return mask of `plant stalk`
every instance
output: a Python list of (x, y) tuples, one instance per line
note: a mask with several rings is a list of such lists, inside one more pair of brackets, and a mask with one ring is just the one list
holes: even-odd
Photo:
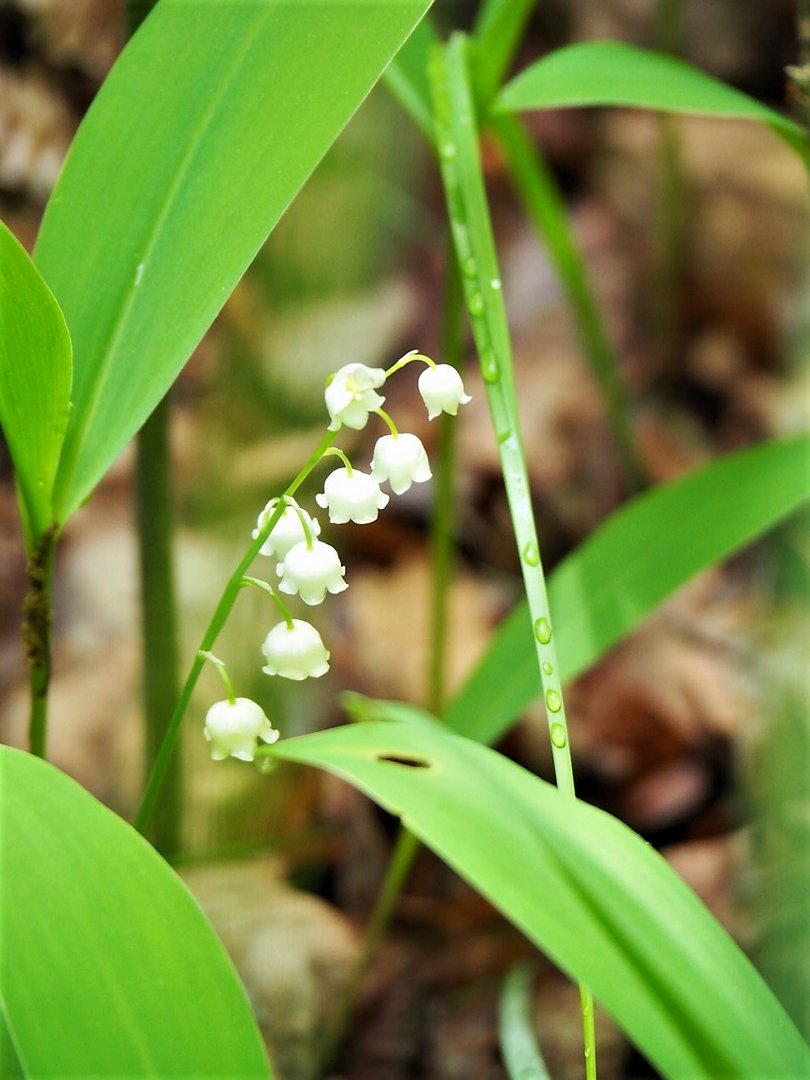
[(326, 450), (336, 438), (337, 432), (327, 432), (321, 442), (292, 482), (285, 490), (275, 509), (228, 579), (219, 601), (201, 641), (165, 732), (146, 785), (142, 801), (134, 822), (135, 828), (143, 834), (149, 826), (161, 788), (169, 768), (180, 731), (181, 724), (206, 658), (199, 654), (210, 652), (235, 603), (243, 584), (243, 579), (256, 556), (284, 512), (286, 497), (292, 497), (303, 482), (320, 461)]
[[(145, 776), (149, 775), (155, 763), (177, 700), (179, 680), (176, 595), (173, 562), (173, 500), (169, 432), (171, 405), (168, 395), (162, 400), (141, 429), (137, 439), (135, 494), (140, 576), (142, 648), (142, 689), (146, 729)], [(157, 813), (150, 836), (155, 848), (166, 857), (177, 854), (181, 848), (182, 822), (182, 757), (176, 754), (167, 769)]]
[[(435, 460), (435, 482), (430, 540), (431, 544), (432, 580), (430, 643), (426, 674), (428, 707), (434, 715), (440, 716), (444, 707), (446, 683), (448, 605), (454, 548), (455, 457), (456, 418), (442, 414), (440, 421), (438, 453)], [(422, 846), (419, 840), (401, 825), (391, 857), (364, 934), (359, 955), (332, 1021), (327, 1027), (317, 1053), (316, 1068), (322, 1070), (330, 1065), (341, 1046), (355, 1010), (362, 981), (388, 928), (415, 860)], [(462, 358), (463, 295), (451, 239), (448, 237), (440, 348), (441, 361), (458, 367)]]
[(577, 248), (558, 187), (545, 162), (519, 120), (506, 114), (490, 116), (488, 123), (500, 146), (515, 187), (538, 234), (543, 241), (573, 310), (575, 324), (584, 354), (599, 387), (630, 490), (638, 490), (645, 486), (646, 476), (636, 445), (628, 397), (619, 375), (619, 362), (590, 284), (583, 259)]
[[(430, 70), (442, 177), (459, 266), (501, 460), (501, 464), (531, 617), (556, 781), (562, 797), (576, 798), (568, 731), (553, 628), (532, 505), (527, 466), (520, 433), (509, 331), (479, 151), (479, 137), (467, 60), (467, 41), (463, 34), (453, 34), (447, 47), (436, 51)], [(593, 1004), (589, 989), (580, 987), (581, 996), (586, 1073), (589, 1080), (596, 1076), (596, 1051), (592, 1024)]]
[(32, 754), (44, 759), (46, 754), (48, 707), (48, 695), (51, 673), (52, 600), (53, 570), (57, 532), (57, 525), (52, 525), (38, 540), (29, 558), (27, 570), (29, 585), (23, 604), (23, 640), (29, 664), (30, 706), (29, 729), (29, 747)]

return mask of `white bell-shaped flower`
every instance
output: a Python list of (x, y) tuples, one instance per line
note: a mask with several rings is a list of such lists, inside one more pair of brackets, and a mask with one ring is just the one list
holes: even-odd
[(328, 430), (337, 431), (342, 424), (356, 430), (363, 429), (368, 419), (369, 412), (381, 406), (385, 399), (376, 392), (376, 388), (382, 386), (386, 378), (385, 370), (381, 368), (372, 368), (360, 363), (352, 363), (342, 367), (334, 374), (325, 390), (325, 401), (331, 420)]
[(428, 409), (428, 419), (432, 420), (442, 412), (452, 415), (457, 415), (459, 406), (470, 401), (471, 397), (465, 393), (461, 376), (455, 368), (448, 364), (439, 364), (434, 367), (428, 367), (420, 375), (418, 381), (418, 389)]
[(253, 761), (259, 738), (266, 743), (273, 743), (278, 740), (280, 733), (273, 728), (261, 707), (250, 699), (237, 697), (233, 703), (227, 700), (220, 701), (211, 706), (206, 715), (204, 729), (205, 738), (211, 743), (211, 755), (214, 760), (222, 760), (230, 756), (247, 761)]
[[(283, 562), (290, 548), (306, 539), (306, 536), (300, 514), (305, 518), (313, 537), (318, 536), (321, 530), (319, 522), (305, 511), (296, 509), (288, 504), (265, 542), (260, 549), (260, 554), (268, 556), (275, 555), (279, 561)], [(267, 504), (257, 520), (257, 526), (252, 533), (253, 540), (257, 538), (276, 508), (279, 500), (273, 497)]]
[(344, 591), (348, 587), (344, 580), (345, 569), (335, 548), (321, 541), (315, 540), (310, 548), (306, 542), (298, 543), (289, 550), (282, 564), (277, 567), (277, 572), (281, 578), (278, 589), (290, 595), (299, 594), (304, 602), (310, 605), (315, 605), (322, 602), (327, 591), (334, 594)]
[(340, 524), (352, 521), (358, 524), (374, 523), (380, 511), (389, 503), (389, 496), (381, 491), (379, 483), (373, 476), (353, 468), (350, 475), (347, 468), (343, 467), (332, 472), (325, 480), (323, 493), (315, 496), (316, 501), (323, 509), (328, 509), (330, 522), (334, 524)]
[(379, 481), (388, 480), (393, 491), (398, 494), (405, 492), (415, 482), (424, 482), (430, 479), (432, 475), (424, 446), (416, 435), (405, 433), (395, 435), (385, 435), (378, 439), (374, 450), (372, 462), (372, 475)]
[(301, 680), (311, 677), (320, 677), (328, 671), (330, 654), (325, 647), (318, 631), (310, 624), (305, 621), (293, 619), (290, 627), (285, 621), (277, 625), (268, 633), (262, 646), (262, 651), (267, 662), (262, 671), (270, 675), (276, 675), (295, 680)]

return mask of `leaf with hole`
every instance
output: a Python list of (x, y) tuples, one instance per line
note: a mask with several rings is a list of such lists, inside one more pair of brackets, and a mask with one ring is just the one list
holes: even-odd
[(370, 722), (281, 742), (263, 751), (273, 758), (315, 765), (346, 779), (392, 813), (485, 896), (571, 976), (588, 985), (637, 1046), (665, 1075), (751, 1078), (801, 1076), (810, 1068), (810, 1052), (775, 997), (736, 944), (668, 864), (626, 826), (599, 810), (561, 795), (556, 789), (490, 749), (429, 725)]

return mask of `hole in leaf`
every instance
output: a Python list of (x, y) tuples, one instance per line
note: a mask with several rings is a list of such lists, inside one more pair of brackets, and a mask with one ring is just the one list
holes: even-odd
[(412, 768), (430, 768), (431, 762), (422, 757), (416, 756), (389, 754), (379, 754), (376, 759), (379, 761)]

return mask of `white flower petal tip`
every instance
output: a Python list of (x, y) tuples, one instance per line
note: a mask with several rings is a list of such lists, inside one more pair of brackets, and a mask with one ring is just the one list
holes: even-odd
[(440, 364), (433, 368), (426, 368), (420, 375), (418, 381), (418, 389), (428, 409), (428, 418), (432, 420), (443, 412), (457, 416), (459, 405), (469, 403), (471, 396), (465, 393), (461, 376), (455, 368), (447, 364)]
[(325, 402), (330, 418), (328, 430), (337, 431), (342, 424), (356, 430), (362, 429), (367, 422), (369, 413), (383, 404), (385, 399), (376, 393), (376, 389), (384, 384), (386, 377), (385, 369), (379, 368), (372, 368), (359, 363), (351, 363), (340, 368), (332, 377), (325, 390)]
[(298, 594), (304, 602), (310, 605), (316, 605), (322, 602), (327, 591), (333, 595), (343, 591), (348, 587), (344, 580), (345, 567), (341, 565), (338, 553), (331, 545), (315, 540), (311, 548), (304, 542), (296, 544), (287, 554), (283, 564), (278, 568), (281, 578), (278, 589), (290, 595)]
[(377, 518), (380, 510), (385, 508), (389, 501), (389, 496), (381, 491), (379, 482), (369, 474), (353, 469), (351, 475), (344, 466), (332, 472), (325, 480), (323, 493), (315, 496), (317, 504), (328, 510), (330, 522), (334, 524), (342, 524), (351, 521), (357, 524), (373, 523)]
[(409, 489), (413, 483), (426, 482), (432, 476), (426, 452), (422, 443), (414, 434), (402, 433), (397, 436), (387, 434), (376, 441), (372, 463), (372, 476), (379, 481), (388, 480), (393, 491), (397, 494), (401, 494)]
[[(300, 515), (304, 516), (313, 537), (320, 535), (320, 526), (319, 521), (302, 510), (300, 511), (288, 504), (260, 550), (260, 554), (267, 556), (276, 556), (282, 563), (290, 548), (306, 539)], [(266, 505), (258, 517), (257, 526), (251, 534), (255, 540), (267, 524), (278, 504), (278, 498), (273, 498)]]
[(205, 718), (204, 735), (211, 745), (211, 756), (213, 760), (224, 760), (228, 756), (247, 761), (253, 761), (259, 738), (266, 743), (276, 743), (280, 734), (272, 725), (259, 705), (250, 699), (236, 698), (233, 703), (227, 700), (220, 701), (211, 706)]
[(301, 620), (293, 619), (291, 628), (286, 622), (279, 623), (268, 633), (262, 646), (262, 652), (267, 662), (263, 669), (265, 673), (299, 681), (311, 677), (320, 677), (329, 670), (329, 652), (325, 647), (318, 631), (310, 624)]

